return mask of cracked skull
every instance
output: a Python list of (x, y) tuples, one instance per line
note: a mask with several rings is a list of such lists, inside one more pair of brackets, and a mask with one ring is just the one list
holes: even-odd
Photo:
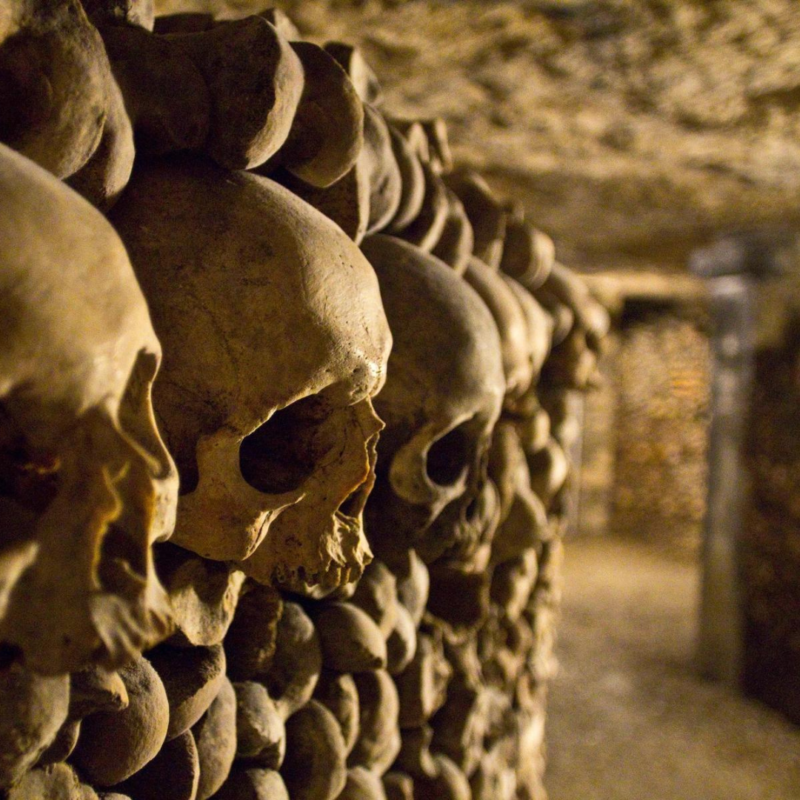
[(170, 630), (166, 597), (153, 572), (150, 544), (172, 533), (178, 476), (155, 426), (149, 398), (162, 351), (149, 320), (148, 310), (121, 241), (98, 211), (34, 163), (0, 144), (0, 315), (5, 325), (0, 360), (0, 641), (19, 648), (29, 666), (43, 673), (73, 671), (91, 659), (116, 666), (164, 637)]
[(367, 529), (376, 554), (390, 562), (412, 546), (428, 564), (466, 537), (471, 537), (485, 515), (484, 496), (487, 453), (493, 427), (500, 413), (505, 387), (499, 335), (491, 314), (476, 292), (446, 265), (412, 245), (391, 237), (379, 235), (367, 238), (361, 247), (377, 272), (395, 345), (389, 362), (387, 383), (376, 401), (376, 409), (387, 426), (380, 441), (377, 485), (366, 511)]
[(182, 491), (174, 542), (207, 558), (239, 562), (246, 573), (263, 583), (273, 582), (298, 591), (323, 591), (357, 579), (371, 556), (361, 525), (362, 510), (374, 478), (377, 435), (382, 426), (370, 401), (383, 384), (391, 339), (373, 270), (354, 244), (327, 218), (269, 179), (247, 173), (227, 173), (198, 158), (181, 157), (138, 168), (128, 191), (112, 213), (151, 305), (154, 324), (165, 348), (164, 369), (154, 393), (156, 411), (181, 475)]

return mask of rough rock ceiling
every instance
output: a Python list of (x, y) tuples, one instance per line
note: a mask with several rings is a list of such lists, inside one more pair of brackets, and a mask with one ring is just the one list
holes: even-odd
[[(796, 216), (800, 171), (800, 8), (797, 0), (523, 0), (512, 2), (426, 0), (346, 2), (342, 0), (281, 0), (275, 4), (286, 10), (310, 40), (340, 39), (360, 44), (382, 81), (389, 107), (397, 116), (443, 116), (448, 122), (456, 158), (479, 168), (499, 190), (522, 199), (532, 219), (556, 238), (563, 261), (584, 269), (639, 267), (682, 270), (690, 248), (719, 229)], [(231, 16), (262, 9), (269, 0), (156, 0), (160, 10), (213, 10)]]

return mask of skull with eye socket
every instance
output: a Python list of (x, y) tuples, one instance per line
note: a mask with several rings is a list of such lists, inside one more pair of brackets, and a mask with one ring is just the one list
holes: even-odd
[(203, 159), (183, 156), (139, 167), (112, 218), (130, 252), (164, 346), (164, 369), (154, 394), (155, 409), (181, 474), (182, 490), (174, 542), (206, 558), (237, 562), (254, 579), (298, 591), (328, 591), (358, 578), (371, 556), (361, 525), (361, 513), (373, 481), (377, 435), (382, 426), (370, 401), (383, 384), (391, 339), (373, 270), (354, 244), (333, 223), (285, 189), (260, 175), (224, 172)]
[(480, 518), (492, 504), (485, 477), (487, 454), (494, 425), (499, 415), (506, 387), (498, 331), (489, 310), (474, 290), (445, 264), (410, 244), (379, 234), (365, 240), (361, 248), (376, 270), (394, 341), (386, 385), (376, 400), (376, 410), (387, 425), (380, 440), (377, 483), (364, 514), (370, 543), (378, 555), (390, 564), (410, 548), (415, 548), (424, 561), (431, 563), (484, 523)]
[(169, 537), (174, 524), (178, 474), (155, 425), (150, 393), (162, 352), (122, 242), (102, 215), (74, 192), (28, 159), (0, 144), (0, 316), (4, 327), (0, 358), (0, 642), (18, 647), (27, 665), (40, 673), (66, 673), (92, 662), (115, 668), (160, 641), (171, 629), (166, 595), (154, 573), (151, 544)]

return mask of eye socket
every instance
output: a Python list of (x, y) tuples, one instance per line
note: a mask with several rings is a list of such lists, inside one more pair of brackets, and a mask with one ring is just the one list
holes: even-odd
[(7, 498), (25, 509), (42, 514), (58, 492), (60, 464), (58, 457), (54, 453), (38, 450), (31, 446), (24, 432), (20, 429), (3, 403), (0, 403), (0, 498)]
[(472, 453), (471, 439), (468, 426), (470, 422), (464, 422), (433, 443), (429, 449), (426, 464), (426, 468), (429, 479), (440, 486), (449, 486), (457, 482), (469, 465)]
[(312, 396), (299, 401), (277, 412), (265, 423), (244, 439), (240, 447), (240, 471), (245, 481), (254, 488), (267, 494), (279, 494), (296, 490), (313, 474), (319, 463), (336, 444), (336, 432), (324, 424), (331, 415), (331, 406), (320, 396)]

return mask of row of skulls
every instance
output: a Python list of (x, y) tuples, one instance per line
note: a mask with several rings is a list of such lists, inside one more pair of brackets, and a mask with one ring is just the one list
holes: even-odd
[(357, 50), (341, 43), (311, 44), (277, 10), (225, 22), (202, 13), (155, 17), (145, 0), (12, 0), (0, 6), (0, 251), (0, 641), (0, 790), (11, 799), (309, 800), (539, 797), (544, 699), (555, 609), (568, 446), (575, 433), (568, 395), (591, 385), (608, 318), (574, 274), (554, 261), (552, 243), (472, 172), (453, 168), (442, 122), (393, 120), (383, 108), (379, 83)]

